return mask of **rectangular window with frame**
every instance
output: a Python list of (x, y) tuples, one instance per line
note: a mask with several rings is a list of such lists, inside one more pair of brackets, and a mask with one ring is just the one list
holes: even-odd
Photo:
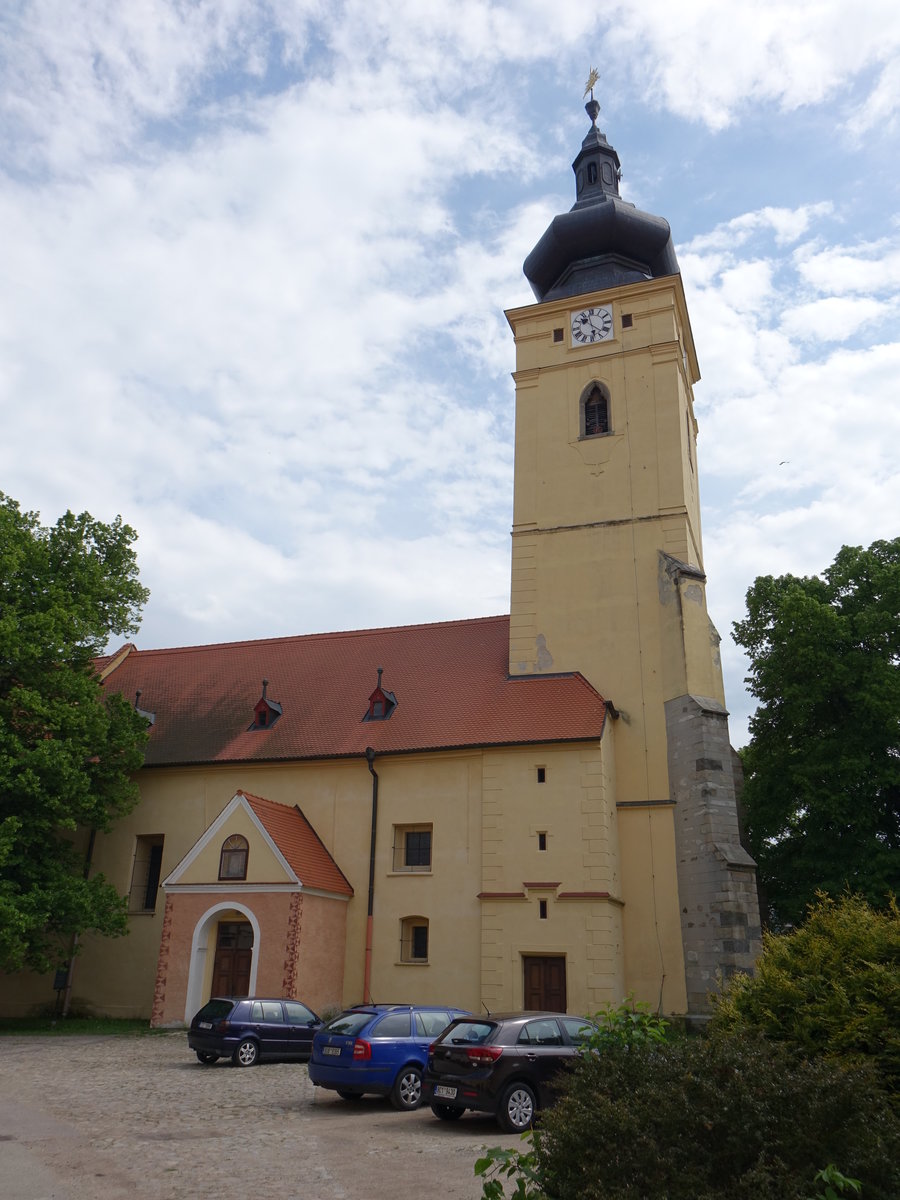
[(398, 872), (430, 872), (432, 868), (432, 834), (433, 828), (431, 823), (411, 826), (395, 826), (393, 844), (393, 871)]
[(164, 835), (137, 835), (135, 842), (135, 850), (128, 908), (129, 913), (136, 914), (142, 913), (151, 914), (155, 912), (160, 881), (164, 840)]
[(400, 961), (408, 963), (428, 963), (428, 938), (429, 930), (427, 918), (415, 917), (417, 918), (405, 918), (401, 923), (401, 950)]

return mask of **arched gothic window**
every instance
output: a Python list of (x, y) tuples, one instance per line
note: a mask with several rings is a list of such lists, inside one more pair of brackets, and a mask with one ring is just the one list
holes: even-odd
[(588, 390), (582, 399), (581, 412), (581, 436), (590, 437), (610, 433), (610, 409), (609, 396), (605, 389), (595, 383)]
[(240, 835), (235, 834), (228, 837), (222, 844), (220, 857), (219, 880), (246, 880), (249, 845), (247, 839)]

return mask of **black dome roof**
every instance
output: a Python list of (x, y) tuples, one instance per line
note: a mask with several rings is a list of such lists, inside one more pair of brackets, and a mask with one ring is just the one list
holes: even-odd
[(619, 197), (618, 182), (621, 175), (618, 155), (595, 124), (600, 105), (592, 98), (585, 107), (593, 123), (572, 166), (576, 179), (576, 201), (570, 212), (556, 216), (524, 263), (524, 272), (539, 302), (571, 296), (680, 272), (667, 220), (643, 212)]

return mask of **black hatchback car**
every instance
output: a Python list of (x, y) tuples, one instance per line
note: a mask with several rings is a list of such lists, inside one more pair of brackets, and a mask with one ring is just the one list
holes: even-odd
[(188, 1044), (202, 1064), (212, 1064), (220, 1058), (231, 1058), (235, 1065), (243, 1067), (253, 1066), (259, 1059), (309, 1059), (314, 1034), (322, 1025), (320, 1018), (310, 1009), (299, 1001), (286, 999), (243, 998), (239, 999), (213, 998), (204, 1005), (191, 1021), (188, 1033)]
[(551, 1105), (555, 1098), (555, 1085), (561, 1070), (579, 1054), (588, 1038), (596, 1031), (595, 1026), (583, 1018), (548, 1012), (522, 1012), (455, 1019), (430, 1047), (426, 1072), (423, 1080), (422, 1099), (441, 1120), (457, 1120), (468, 1109), (493, 1114), (505, 1132), (521, 1132), (531, 1127), (538, 1111)]

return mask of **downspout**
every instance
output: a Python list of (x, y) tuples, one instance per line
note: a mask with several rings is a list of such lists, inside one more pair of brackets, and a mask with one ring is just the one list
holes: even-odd
[(363, 1003), (372, 1003), (370, 987), (371, 979), (373, 939), (373, 920), (376, 840), (378, 796), (378, 776), (374, 768), (375, 752), (373, 748), (367, 746), (365, 753), (368, 769), (373, 779), (372, 794), (368, 897), (363, 996)]

